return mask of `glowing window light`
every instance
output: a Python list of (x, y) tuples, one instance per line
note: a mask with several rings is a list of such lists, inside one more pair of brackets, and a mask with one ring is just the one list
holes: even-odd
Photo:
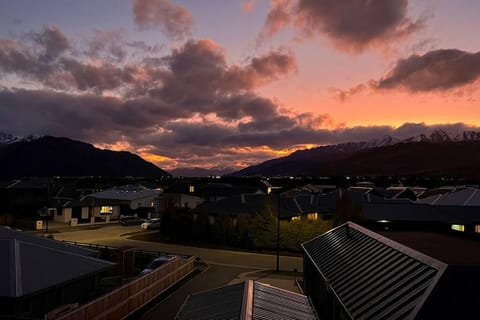
[(457, 231), (464, 232), (465, 230), (465, 226), (463, 225), (453, 224), (452, 226), (451, 224), (451, 229)]

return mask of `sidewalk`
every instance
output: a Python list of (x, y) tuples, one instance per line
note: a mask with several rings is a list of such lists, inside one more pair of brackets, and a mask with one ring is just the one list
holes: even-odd
[[(92, 229), (100, 228), (111, 225), (118, 225), (118, 221), (114, 220), (115, 221), (105, 222), (87, 223), (79, 224), (72, 226), (68, 223), (59, 222), (53, 221), (48, 221), (48, 233), (55, 233), (67, 231), (85, 230)], [(44, 225), (44, 228), (39, 230), (26, 231), (33, 234), (39, 234), (46, 233), (46, 225)]]

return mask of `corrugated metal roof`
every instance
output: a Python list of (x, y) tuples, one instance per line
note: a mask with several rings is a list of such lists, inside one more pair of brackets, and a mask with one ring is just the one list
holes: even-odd
[(324, 279), (352, 319), (413, 319), (427, 297), (446, 268), (445, 264), (441, 262), (352, 223), (347, 223), (301, 245), (307, 256), (314, 264)]
[(175, 319), (182, 320), (196, 319), (201, 320), (233, 320), (240, 319), (244, 289), (244, 283), (241, 283), (191, 295), (187, 299)]
[(265, 284), (259, 282), (255, 282), (254, 285), (253, 303), (252, 320), (258, 320), (269, 319), (273, 320), (278, 319), (293, 319), (306, 320), (310, 319), (314, 320), (317, 319), (307, 297), (302, 295), (291, 292)]
[(176, 316), (177, 320), (201, 319), (210, 320), (232, 320), (236, 319), (271, 320), (286, 320), (290, 319), (307, 320), (317, 320), (316, 314), (307, 297), (299, 294), (254, 281), (249, 280), (244, 282), (195, 294), (188, 297), (184, 304)]

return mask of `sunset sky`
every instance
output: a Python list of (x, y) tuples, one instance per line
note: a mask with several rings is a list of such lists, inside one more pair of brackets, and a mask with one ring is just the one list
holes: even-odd
[(480, 77), (479, 0), (473, 0), (198, 0), (120, 0), (44, 1), (0, 0), (0, 131), (17, 135), (40, 134), (63, 136), (88, 142), (102, 148), (131, 151), (167, 170), (176, 167), (244, 166), (284, 155), (298, 149), (342, 142), (367, 140), (388, 135), (404, 138), (442, 128), (448, 131), (480, 130), (479, 81)]

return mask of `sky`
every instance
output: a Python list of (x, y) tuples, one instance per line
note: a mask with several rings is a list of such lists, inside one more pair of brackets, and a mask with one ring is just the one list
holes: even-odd
[(0, 0), (0, 132), (18, 135), (38, 134), (69, 137), (91, 143), (98, 147), (133, 152), (167, 170), (177, 167), (243, 167), (269, 159), (287, 155), (295, 150), (344, 142), (369, 140), (389, 135), (400, 139), (441, 129), (451, 132), (480, 129), (480, 43), (478, 39), (480, 2), (475, 0), (207, 0), (120, 0), (44, 1)]

